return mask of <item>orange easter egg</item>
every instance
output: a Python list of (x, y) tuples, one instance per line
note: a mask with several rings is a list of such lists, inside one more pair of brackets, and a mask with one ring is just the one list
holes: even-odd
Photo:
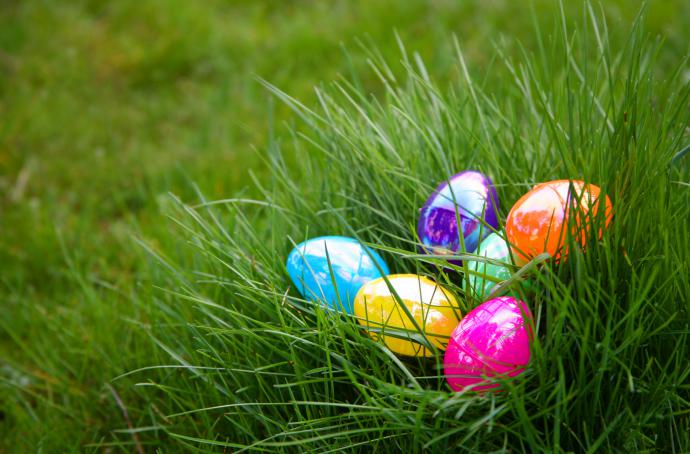
[[(584, 247), (592, 222), (596, 219), (600, 204), (600, 187), (577, 180), (556, 180), (539, 184), (519, 199), (511, 209), (506, 221), (506, 236), (513, 248), (517, 262), (526, 263), (540, 253), (547, 252), (557, 261), (566, 258), (568, 250), (565, 246), (567, 237), (567, 225), (573, 226), (570, 234)], [(607, 195), (605, 201), (605, 227), (609, 225), (612, 215), (612, 203)], [(599, 236), (603, 235), (603, 229), (599, 230)]]

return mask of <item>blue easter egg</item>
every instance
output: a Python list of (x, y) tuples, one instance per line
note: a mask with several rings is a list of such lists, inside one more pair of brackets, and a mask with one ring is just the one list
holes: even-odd
[(341, 309), (348, 314), (353, 314), (353, 301), (360, 288), (368, 282), (389, 274), (389, 268), (377, 252), (360, 244), (356, 239), (339, 236), (326, 236), (308, 240), (296, 246), (289, 254), (286, 265), (288, 274), (299, 292), (306, 298), (312, 301), (327, 303), (330, 308), (337, 310)]

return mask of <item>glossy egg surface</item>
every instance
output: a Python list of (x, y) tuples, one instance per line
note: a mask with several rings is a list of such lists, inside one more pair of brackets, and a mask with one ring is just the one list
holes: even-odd
[(365, 247), (356, 239), (340, 236), (326, 236), (308, 240), (296, 246), (288, 256), (286, 264), (287, 272), (298, 291), (306, 298), (312, 301), (326, 302), (330, 308), (352, 314), (352, 305), (356, 294), (364, 284), (389, 273), (388, 267), (379, 254), (373, 250)]
[(483, 303), (467, 314), (452, 333), (444, 359), (444, 368), (447, 381), (453, 390), (458, 391), (470, 386), (479, 391), (494, 388), (499, 385), (491, 382), (491, 377), (500, 376), (516, 376), (522, 372), (530, 360), (530, 345), (532, 316), (526, 304), (512, 297), (498, 297)]
[[(522, 265), (541, 253), (547, 252), (558, 261), (567, 256), (567, 250), (564, 246), (566, 242), (567, 227), (570, 223), (573, 229), (572, 234), (584, 247), (592, 219), (596, 218), (600, 203), (600, 188), (592, 184), (588, 185), (581, 181), (557, 180), (539, 184), (519, 199), (511, 209), (506, 221), (506, 236), (513, 249), (516, 261)], [(610, 199), (605, 197), (605, 227), (611, 222), (612, 208)]]
[(447, 181), (440, 184), (421, 209), (417, 231), (419, 239), (427, 253), (450, 255), (463, 251), (460, 236), (462, 236), (464, 244), (464, 251), (473, 252), (480, 241), (498, 227), (498, 198), (492, 182), (488, 176), (476, 171), (464, 171), (453, 176)]
[(473, 260), (466, 263), (470, 271), (469, 276), (470, 288), (474, 297), (481, 300), (488, 296), (493, 288), (501, 282), (511, 277), (511, 268), (510, 247), (502, 237), (496, 233), (491, 233), (488, 237), (484, 239), (474, 253), (482, 257), (494, 260), (498, 262), (502, 262), (504, 266), (494, 263)]
[(403, 304), (403, 309), (383, 278), (369, 282), (362, 287), (355, 298), (354, 312), (359, 322), (370, 329), (369, 333), (375, 339), (382, 339), (386, 346), (397, 354), (411, 356), (433, 356), (433, 351), (414, 341), (415, 337), (420, 338), (420, 333), (411, 319), (413, 319), (429, 341), (436, 347), (443, 350), (448, 342), (448, 337), (459, 322), (461, 315), (457, 301), (450, 291), (440, 285), (425, 277), (413, 274), (394, 274), (386, 277)]

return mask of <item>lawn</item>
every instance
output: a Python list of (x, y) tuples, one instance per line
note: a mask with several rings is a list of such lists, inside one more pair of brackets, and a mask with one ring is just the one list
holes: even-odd
[[(690, 5), (683, 1), (649, 2), (640, 20), (637, 2), (609, 1), (603, 6), (572, 2), (563, 7), (551, 2), (351, 2), (91, 1), (53, 2), (9, 0), (0, 7), (0, 451), (163, 451), (256, 449), (321, 452), (354, 445), (362, 450), (459, 449), (470, 451), (636, 451), (687, 452), (690, 448), (690, 317), (689, 159), (678, 153), (689, 144), (688, 56)], [(615, 220), (602, 239), (562, 264), (546, 264), (530, 271), (537, 291), (523, 295), (537, 318), (538, 334), (529, 371), (506, 392), (484, 396), (452, 394), (440, 378), (439, 360), (399, 360), (359, 331), (357, 324), (307, 305), (290, 286), (283, 262), (293, 243), (322, 234), (353, 235), (378, 248), (395, 271), (428, 274), (464, 296), (462, 282), (414, 255), (416, 211), (437, 183), (465, 168), (479, 168), (497, 181), (503, 214), (533, 183), (558, 178), (582, 178), (601, 186), (614, 200)], [(479, 302), (461, 297), (464, 313)]]

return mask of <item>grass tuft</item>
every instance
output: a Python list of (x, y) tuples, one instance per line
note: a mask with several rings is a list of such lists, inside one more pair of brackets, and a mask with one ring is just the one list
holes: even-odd
[[(0, 7), (0, 452), (125, 452), (237, 450), (300, 451), (462, 449), (468, 451), (689, 451), (688, 283), (688, 140), (687, 0), (669, 0), (648, 8), (629, 29), (637, 13), (625, 0), (607, 0), (605, 4), (485, 1), (402, 2), (387, 0), (312, 2), (139, 0), (51, 2), (5, 0)], [(557, 266), (534, 261), (497, 290), (520, 292), (536, 316), (533, 361), (522, 379), (504, 383), (505, 392), (478, 397), (470, 393), (450, 393), (442, 378), (440, 358), (399, 359), (364, 333), (356, 321), (335, 316), (304, 301), (291, 286), (283, 262), (293, 244), (321, 234), (353, 235), (383, 253), (394, 272), (420, 272), (453, 289), (466, 312), (480, 302), (465, 294), (460, 268), (448, 273), (444, 258), (418, 255), (415, 231), (418, 209), (438, 183), (465, 167), (483, 170), (498, 184), (502, 216), (535, 182), (572, 176), (600, 185), (614, 202), (614, 220), (608, 232), (583, 252), (571, 243), (572, 260)], [(515, 286), (523, 277), (531, 280), (528, 291)]]
[[(498, 45), (491, 75), (483, 75), (469, 63), (456, 39), (456, 75), (447, 85), (436, 84), (419, 55), (402, 49), (402, 77), (371, 49), (371, 70), (384, 88), (382, 96), (371, 97), (356, 80), (340, 79), (316, 90), (317, 104), (311, 108), (267, 82), (262, 83), (302, 121), (283, 139), (273, 136), (262, 154), (272, 177), (255, 180), (260, 199), (201, 200), (192, 206), (177, 200), (169, 213), (187, 242), (185, 261), (165, 262), (155, 303), (160, 314), (150, 328), (151, 337), (169, 357), (167, 365), (132, 373), (165, 404), (162, 415), (146, 424), (160, 428), (187, 449), (338, 451), (346, 447), (380, 450), (461, 449), (472, 452), (595, 452), (600, 450), (684, 452), (690, 449), (689, 266), (687, 167), (681, 163), (687, 143), (689, 85), (682, 77), (685, 60), (667, 74), (657, 72), (661, 44), (646, 36), (641, 13), (622, 46), (610, 44), (607, 24), (596, 9), (585, 4), (582, 24), (570, 28), (562, 11), (551, 30), (535, 27), (538, 50), (510, 56)], [(465, 293), (462, 277), (439, 266), (440, 258), (418, 256), (414, 230), (419, 208), (438, 182), (468, 167), (486, 172), (497, 183), (503, 218), (513, 202), (536, 182), (562, 178), (580, 179), (599, 185), (614, 203), (614, 221), (600, 240), (597, 235), (604, 223), (603, 213), (593, 218), (586, 252), (571, 237), (568, 260), (559, 265), (538, 259), (519, 272), (515, 281), (528, 274), (534, 285), (529, 291), (511, 281), (498, 291), (519, 291), (534, 313), (537, 336), (529, 369), (519, 379), (503, 381), (504, 391), (480, 395), (471, 392), (451, 393), (442, 376), (442, 358), (399, 358), (363, 333), (357, 322), (308, 304), (290, 287), (283, 261), (293, 244), (325, 233), (352, 236), (379, 250), (394, 272), (427, 274), (461, 296), (463, 313), (480, 303)]]

